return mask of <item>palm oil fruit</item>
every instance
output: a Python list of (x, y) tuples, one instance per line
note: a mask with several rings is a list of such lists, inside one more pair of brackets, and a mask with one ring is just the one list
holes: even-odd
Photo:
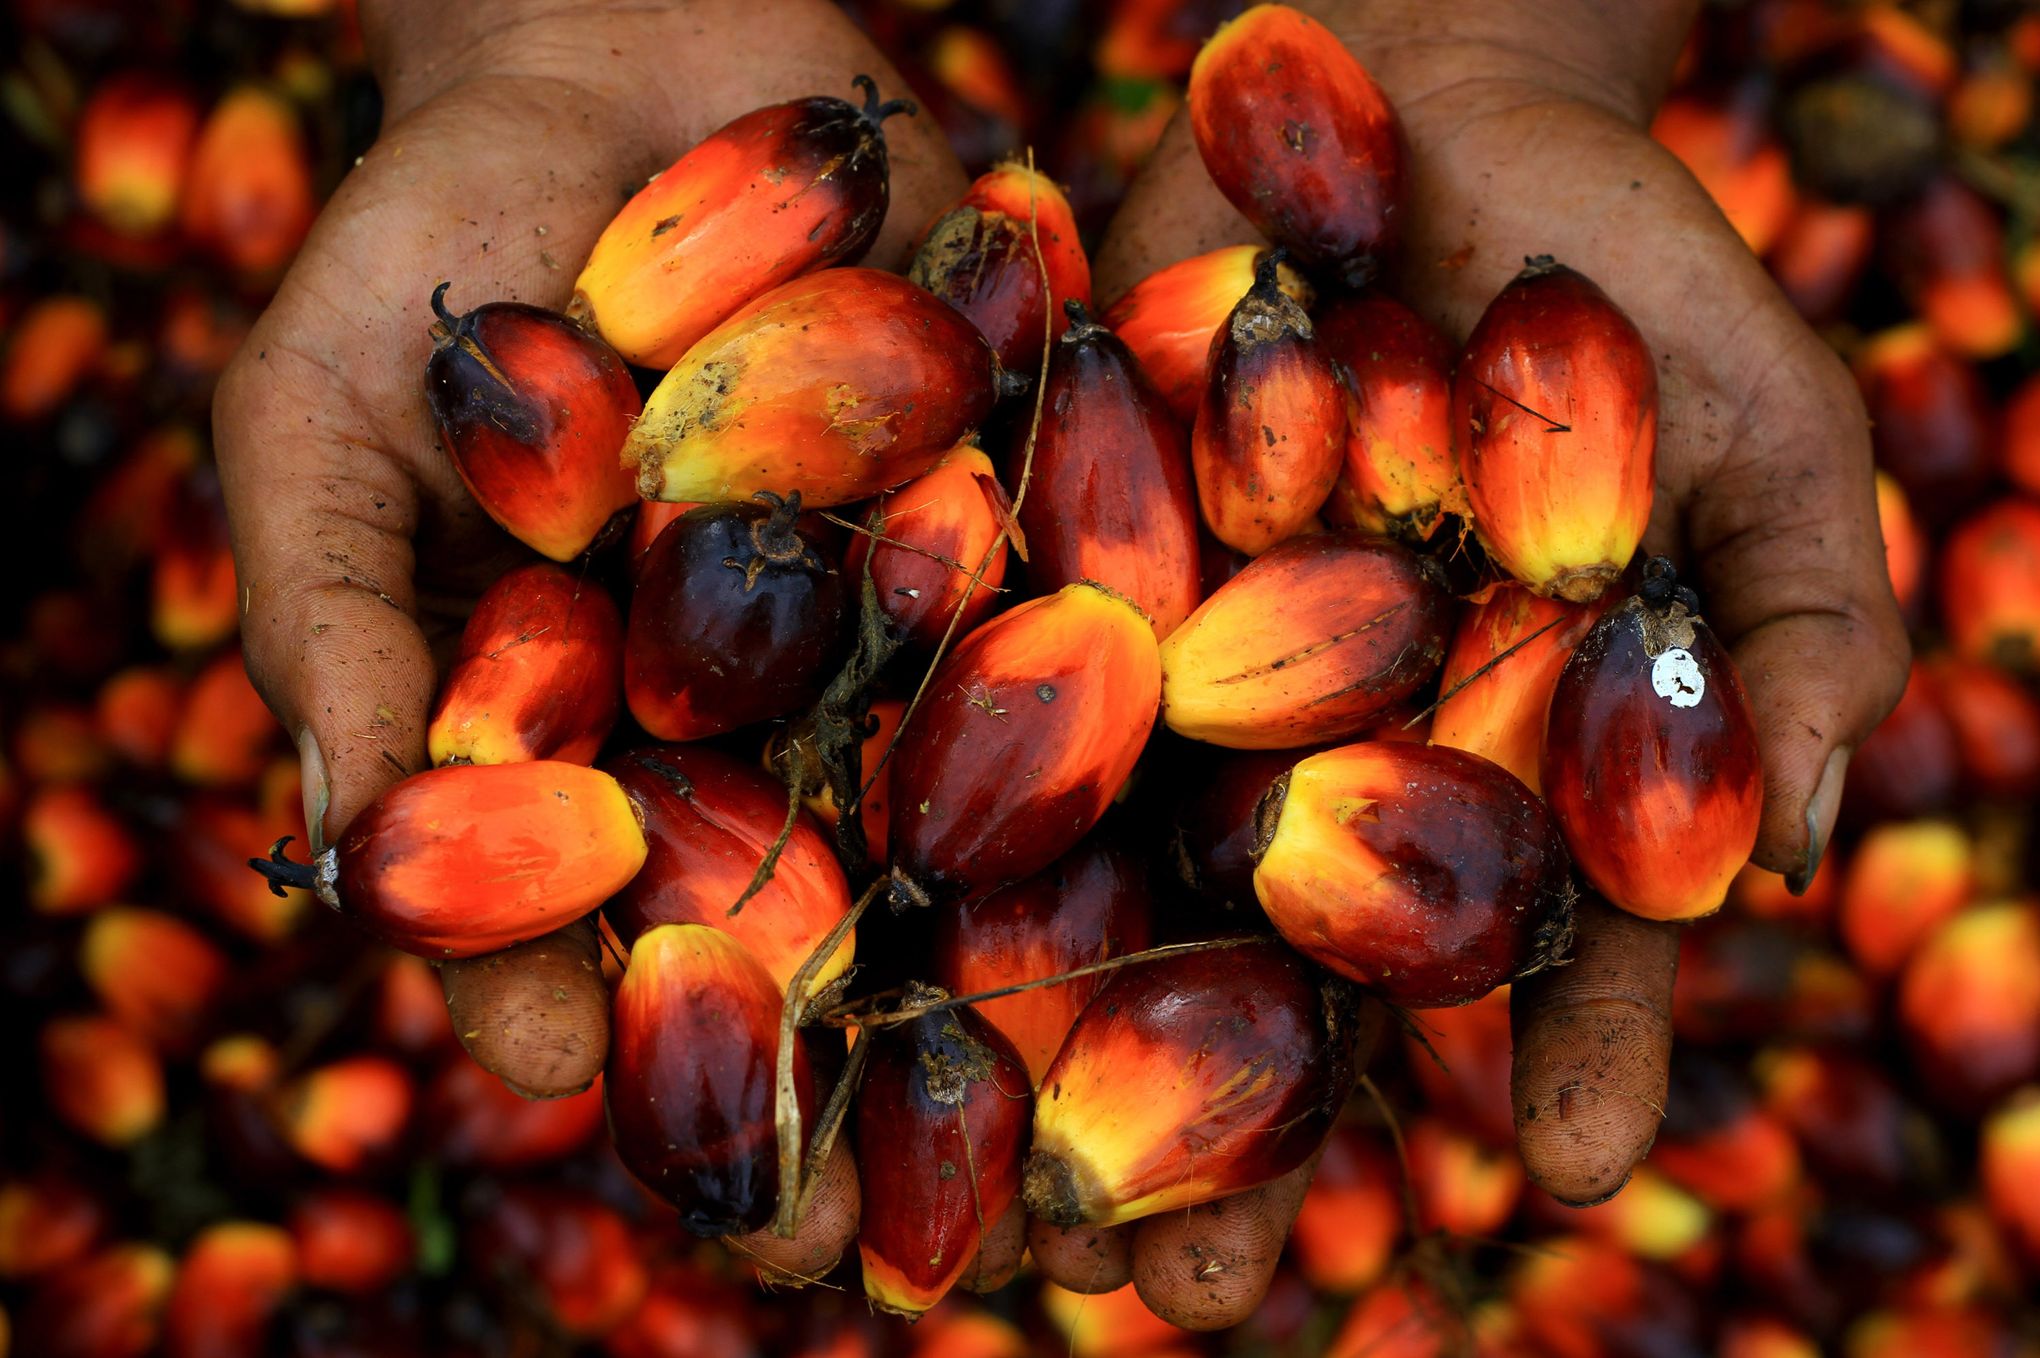
[(1897, 1011), (1917, 1068), (1939, 1103), (1957, 1113), (1974, 1116), (2020, 1085), (2040, 1079), (2040, 908), (2026, 900), (1980, 903), (1942, 924), (1915, 950), (1899, 979)]
[(981, 423), (994, 406), (1005, 379), (992, 348), (969, 319), (909, 280), (873, 269), (845, 267), (797, 279), (759, 297), (690, 347), (654, 391), (622, 450), (643, 498), (708, 502), (744, 499), (762, 491), (800, 493), (812, 507), (823, 508), (863, 499), (924, 472)]
[(1341, 474), (1325, 513), (1342, 526), (1427, 541), (1448, 512), (1462, 503), (1452, 437), (1451, 376), (1454, 355), (1445, 338), (1407, 306), (1381, 293), (1344, 294), (1327, 303), (1315, 321), (1319, 345), (1332, 360), (1343, 384), (1348, 417)]
[(1110, 586), (1147, 613), (1159, 638), (1165, 639), (1195, 608), (1201, 597), (1196, 507), (1185, 436), (1126, 344), (1079, 307), (1070, 308), (1070, 323), (1051, 354), (1028, 491), (1018, 514), (1028, 547), (1029, 582), (1047, 591), (1088, 579)]
[(1567, 659), (1608, 606), (1604, 603), (1573, 604), (1536, 595), (1524, 587), (1504, 581), (1462, 614), (1446, 654), (1441, 681), (1442, 695), (1432, 720), (1431, 741), (1485, 757), (1507, 769), (1535, 792), (1541, 789), (1541, 764), (1550, 699)]
[(463, 630), (459, 650), (434, 702), (426, 743), (434, 764), (463, 763), (487, 764), (547, 759), (592, 763), (614, 724), (621, 706), (624, 625), (614, 602), (600, 585), (551, 563), (536, 563), (511, 570), (483, 593)]
[(1253, 876), (1256, 855), (1262, 835), (1259, 809), (1278, 779), (1285, 777), (1304, 754), (1293, 750), (1221, 751), (1184, 780), (1187, 789), (1176, 807), (1170, 845), (1175, 873), (1182, 884), (1202, 899), (1237, 909), (1254, 901)]
[[(942, 1299), (976, 1257), (987, 1233), (1017, 1198), (1032, 1112), (1026, 1069), (1008, 1039), (967, 1005), (925, 1013), (911, 1021), (861, 1036), (872, 1047), (857, 1096), (858, 1170), (863, 1204), (857, 1237), (866, 1295), (882, 1311), (916, 1317)], [(933, 1003), (948, 998), (938, 988), (910, 985), (907, 1003)]]
[(1940, 579), (1943, 620), (1955, 649), (1963, 656), (2024, 673), (2040, 668), (2040, 502), (2009, 496), (1969, 517), (1950, 534), (1940, 554)]
[(1582, 603), (1596, 598), (1616, 581), (1634, 554), (1649, 518), (1654, 490), (1658, 395), (1656, 370), (1649, 348), (1631, 320), (1590, 279), (1540, 255), (1492, 300), (1465, 346), (1454, 379), (1454, 429), (1467, 501), (1477, 534), (1497, 564), (1538, 593)]
[(753, 110), (708, 136), (642, 188), (604, 229), (578, 279), (568, 314), (596, 331), (631, 363), (660, 370), (674, 366), (691, 346), (753, 298), (811, 271), (857, 260), (877, 237), (889, 205), (889, 164), (882, 124), (895, 113), (915, 111), (908, 101), (880, 102), (875, 82), (861, 76), (862, 108), (835, 97), (809, 97)]
[[(851, 908), (848, 882), (827, 837), (805, 812), (799, 815), (767, 881), (732, 915), (785, 824), (787, 793), (781, 783), (760, 768), (703, 745), (643, 747), (604, 763), (636, 809), (650, 847), (643, 869), (605, 904), (604, 916), (626, 947), (657, 924), (709, 924), (739, 939), (783, 994), (806, 959)], [(809, 994), (819, 993), (845, 973), (855, 951), (852, 933), (816, 971)]]
[(978, 624), (998, 602), (1009, 555), (1005, 527), (1011, 517), (1010, 502), (987, 455), (967, 443), (952, 450), (927, 472), (877, 498), (875, 540), (860, 533), (853, 540), (845, 569), (854, 582), (868, 566), (879, 606), (903, 642), (919, 651), (932, 651), (953, 625), (960, 637)]
[(1697, 598), (1676, 583), (1669, 561), (1654, 557), (1646, 566), (1641, 590), (1603, 615), (1568, 659), (1552, 695), (1542, 767), (1542, 789), (1579, 871), (1614, 905), (1651, 920), (1687, 920), (1716, 910), (1754, 847), (1763, 801), (1763, 773), (1752, 715), (1734, 663), (1697, 610)]
[(1026, 877), (1056, 860), (1096, 823), (1130, 776), (1154, 723), (1162, 683), (1153, 629), (1139, 609), (1104, 587), (1081, 582), (1003, 613), (965, 638), (935, 673), (920, 711), (902, 729), (892, 766), (889, 843), (897, 890), (907, 897), (961, 897)]
[(1260, 556), (1208, 598), (1161, 648), (1163, 721), (1177, 733), (1209, 743), (1240, 749), (1290, 748), (1352, 737), (1434, 676), (1445, 654), (1451, 600), (1435, 567), (1399, 544), (1346, 531), (1291, 539)]
[(1260, 263), (1253, 285), (1212, 339), (1208, 383), (1193, 426), (1191, 453), (1198, 503), (1205, 526), (1225, 545), (1252, 557), (1303, 531), (1330, 496), (1340, 472), (1347, 431), (1347, 416), (1338, 374), (1317, 341), (1309, 315), (1278, 286), (1279, 250)]
[(243, 1219), (209, 1223), (186, 1247), (165, 1309), (163, 1351), (167, 1358), (253, 1358), (267, 1350), (272, 1324), (300, 1277), (295, 1244), (289, 1232), (271, 1224)]
[[(682, 1227), (708, 1237), (755, 1231), (772, 1216), (779, 1190), (773, 1095), (783, 995), (746, 948), (728, 933), (700, 924), (662, 924), (639, 935), (615, 998), (614, 1027), (605, 1083), (611, 1133), (619, 1157), (640, 1181), (679, 1210)], [(792, 1062), (804, 1126), (813, 1095), (804, 1049), (797, 1049)]]
[(1056, 1226), (1114, 1225), (1159, 1212), (1189, 1207), (1268, 1183), (1300, 1165), (1316, 1150), (1351, 1088), (1353, 1019), (1350, 994), (1343, 982), (1322, 980), (1303, 960), (1274, 940), (1256, 938), (1225, 949), (1182, 954), (1116, 970), (1080, 1016), (1041, 1084), (1022, 1193), (1030, 1213)]
[(1253, 878), (1256, 897), (1279, 932), (1299, 951), (1400, 1006), (1423, 1008), (1469, 1003), (1562, 950), (1569, 934), (1565, 857), (1547, 811), (1520, 781), (1486, 759), (1447, 747), (1376, 741), (1345, 746), (1302, 760), (1262, 803), (1263, 840)]
[(1980, 1177), (1991, 1208), (2009, 1240), (2031, 1265), (2040, 1266), (2040, 1088), (2028, 1088), (2014, 1095), (1988, 1117), (1982, 1129), (1980, 1153)]
[(1284, 4), (1260, 4), (1219, 28), (1194, 60), (1187, 95), (1192, 133), (1212, 181), (1248, 221), (1311, 268), (1328, 272), (1350, 287), (1372, 279), (1400, 232), (1405, 188), (1405, 149), (1396, 112), (1362, 65), (1324, 24)]
[(425, 373), (426, 395), (445, 448), (470, 493), (490, 517), (513, 536), (551, 560), (568, 561), (588, 548), (617, 514), (636, 502), (634, 476), (618, 460), (641, 403), (627, 365), (609, 346), (553, 312), (521, 303), (491, 302), (458, 316), (444, 302), (450, 284), (442, 283), (432, 294), (434, 348)]
[(798, 494), (783, 501), (767, 494), (762, 504), (710, 504), (691, 511), (665, 528), (642, 563), (630, 608), (626, 637), (624, 683), (629, 710), (646, 731), (663, 741), (693, 740), (801, 710), (819, 698), (849, 649), (854, 597), (842, 572), (817, 541), (796, 524), (801, 504)]
[(499, 950), (552, 931), (590, 912), (632, 880), (645, 860), (648, 847), (634, 807), (612, 776), (587, 767), (554, 759), (495, 765), (451, 765), (418, 773), (394, 785), (354, 819), (340, 839), (308, 866), (285, 860), (281, 841), (268, 859), (250, 860), (279, 893), (287, 886), (304, 887), (394, 948), (430, 959), (470, 957)]
[(1090, 268), (1069, 203), (1051, 179), (1015, 162), (1006, 162), (977, 178), (963, 198), (927, 228), (907, 273), (908, 278), (968, 317), (985, 337), (1005, 368), (1031, 373), (1038, 368), (1045, 346), (1064, 331), (1066, 301), (1088, 305), (1091, 299)]

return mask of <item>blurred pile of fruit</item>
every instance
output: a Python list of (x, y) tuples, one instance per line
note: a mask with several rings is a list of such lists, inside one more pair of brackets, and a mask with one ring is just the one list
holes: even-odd
[[(1196, 1337), (1151, 1318), (1130, 1289), (1085, 1299), (1023, 1275), (989, 1298), (952, 1297), (913, 1330), (870, 1316), (855, 1283), (773, 1301), (724, 1250), (696, 1241), (621, 1168), (603, 1129), (601, 1092), (527, 1103), (463, 1053), (428, 965), (367, 943), (297, 891), (275, 898), (241, 861), (283, 834), (303, 834), (295, 759), (246, 680), (234, 642), (239, 603), (205, 434), (211, 385), (335, 181), (372, 136), (377, 107), (345, 4), (15, 0), (0, 32), (0, 302), (0, 413), (24, 484), (0, 506), (0, 549), (19, 584), (0, 606), (0, 823), (22, 869), (0, 956), (8, 1100), (0, 1105), (0, 1355), (450, 1354), (1096, 1356), (1232, 1353), (1654, 1355), (2007, 1355), (2040, 1350), (2040, 912), (2031, 884), (2031, 805), (2040, 781), (2040, 215), (2040, 17), (2011, 2), (1889, 4), (1764, 0), (1707, 10), (1656, 127), (1860, 375), (1873, 418), (1890, 569), (1920, 649), (1905, 702), (1852, 762), (1842, 835), (1802, 897), (1753, 869), (1683, 942), (1672, 1090), (1658, 1147), (1618, 1198), (1574, 1211), (1525, 1186), (1508, 1111), (1508, 994), (1413, 1016), (1412, 1031), (1382, 1044), (1325, 1157), (1265, 1306), (1236, 1332)], [(1203, 35), (1237, 6), (1218, 0), (875, 0), (850, 6), (895, 57), (974, 172), (1027, 145), (1095, 231), (1168, 118)]]

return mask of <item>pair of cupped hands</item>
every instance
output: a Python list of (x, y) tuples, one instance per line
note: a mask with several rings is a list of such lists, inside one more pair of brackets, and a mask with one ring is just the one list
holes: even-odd
[[(505, 298), (561, 307), (589, 247), (628, 194), (705, 134), (754, 107), (813, 94), (851, 95), (851, 76), (870, 72), (888, 97), (908, 93), (890, 65), (828, 0), (670, 0), (663, 4), (512, 0), (481, 8), (364, 1), (360, 10), (386, 103), (382, 136), (340, 187), (217, 393), (214, 426), (244, 600), (243, 639), (253, 681), (299, 744), (312, 835), (328, 838), (399, 777), (427, 766), (423, 732), (436, 678), (432, 646), (521, 551), (478, 510), (436, 441), (421, 387), (434, 284), (451, 279), (459, 307)], [(1682, 0), (1300, 0), (1346, 40), (1397, 105), (1412, 151), (1413, 179), (1391, 288), (1457, 339), (1528, 255), (1551, 254), (1595, 279), (1633, 318), (1657, 355), (1662, 396), (1656, 504), (1646, 548), (1681, 561), (1744, 676), (1762, 744), (1767, 786), (1756, 862), (1802, 880), (1812, 874), (1835, 820), (1847, 758), (1903, 687), (1908, 648), (1885, 575), (1863, 408), (1843, 366), (1799, 319), (1695, 180), (1645, 133), (1694, 5)], [(1515, 1119), (1532, 1180), (1564, 1201), (1586, 1204), (1616, 1192), (1652, 1142), (1665, 1098), (1677, 933), (1587, 903), (1571, 965), (1515, 987)], [(1157, 1315), (1196, 1329), (1236, 1323), (1258, 1304), (1314, 1165), (1228, 1200), (1107, 1232), (1030, 1229), (1037, 1263), (1055, 1281), (1084, 1292), (1133, 1280)], [(1255, 236), (1211, 185), (1180, 115), (1119, 213), (1094, 263), (1100, 305), (1165, 263)], [(928, 118), (891, 121), (892, 207), (868, 263), (902, 268), (916, 234), (965, 188), (965, 175)], [(464, 1014), (464, 1027), (495, 1034), (487, 1059), (514, 1086), (546, 1089), (567, 1021), (604, 1007), (599, 973), (577, 968), (558, 1007)], [(800, 1276), (824, 1268), (855, 1233), (855, 1175), (840, 1148), (797, 1239), (749, 1236), (737, 1248)], [(1019, 1262), (1021, 1235), (995, 1229), (974, 1277), (996, 1281)], [(518, 1025), (551, 1028), (520, 1043)]]

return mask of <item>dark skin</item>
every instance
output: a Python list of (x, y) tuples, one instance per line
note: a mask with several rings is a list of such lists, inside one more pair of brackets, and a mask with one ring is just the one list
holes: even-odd
[[(496, 297), (563, 305), (581, 259), (626, 192), (708, 132), (757, 105), (820, 92), (849, 95), (848, 77), (868, 71), (890, 97), (900, 79), (825, 0), (680, 0), (647, 6), (508, 0), (485, 11), (364, 1), (362, 13), (387, 100), (383, 136), (335, 196), (220, 390), (214, 424), (243, 588), (248, 669), (304, 756), (308, 819), (328, 838), (397, 778), (426, 766), (422, 735), (435, 674), (430, 645), (520, 552), (472, 504), (434, 440), (420, 388), (433, 284), (452, 278), (465, 305)], [(1550, 253), (1596, 280), (1630, 312), (1657, 352), (1663, 397), (1656, 510), (1647, 547), (1685, 562), (1747, 683), (1765, 753), (1766, 805), (1756, 861), (1796, 876), (1810, 876), (1832, 827), (1847, 755), (1889, 708), (1904, 681), (1907, 646), (1883, 570), (1863, 409), (1843, 368), (1791, 310), (1696, 183), (1643, 132), (1693, 8), (1690, 0), (1304, 0), (1357, 51), (1400, 109), (1416, 167), (1396, 290), (1458, 340), (1527, 254)], [(1590, 1202), (1618, 1189), (1654, 1137), (1665, 1081), (1674, 931), (1591, 910), (1575, 966), (1517, 987), (1519, 1144), (1532, 1177), (1564, 1200)], [(1308, 1179), (1309, 1166), (1270, 1188), (1123, 1230), (1130, 1246), (1041, 1251), (1050, 1276), (1079, 1291), (1131, 1276), (1159, 1315), (1201, 1329), (1234, 1323), (1253, 1310)], [(1161, 264), (1254, 235), (1212, 188), (1180, 119), (1126, 204), (1096, 262), (1100, 304)], [(965, 187), (962, 172), (924, 119), (892, 122), (893, 206), (870, 263), (900, 267), (913, 234)], [(855, 1231), (855, 1181), (842, 1153), (796, 1242), (755, 1235), (736, 1247), (807, 1277), (825, 1268)], [(491, 1066), (520, 1088), (545, 1089), (548, 1073), (524, 1066), (558, 1042), (495, 1045)], [(1188, 1257), (1236, 1259), (1224, 1289), (1179, 1264)], [(599, 974), (581, 968), (586, 1003), (561, 1012), (600, 1009)]]

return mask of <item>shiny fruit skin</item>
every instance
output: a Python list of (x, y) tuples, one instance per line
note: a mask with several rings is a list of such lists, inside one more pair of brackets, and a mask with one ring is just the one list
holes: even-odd
[(187, 1053), (202, 1035), (209, 1013), (225, 988), (231, 967), (227, 955), (202, 932), (175, 915), (153, 909), (113, 906), (93, 913), (80, 944), (79, 968), (111, 1015), (167, 1052)]
[(2014, 676), (1988, 663), (1940, 655), (1927, 663), (1938, 701), (1953, 730), (1966, 784), (1981, 796), (2006, 800), (2027, 799), (2040, 793), (2040, 701)]
[(760, 491), (799, 492), (811, 507), (823, 508), (863, 499), (922, 473), (985, 419), (998, 395), (1000, 372), (993, 350), (967, 318), (914, 284), (878, 270), (847, 267), (797, 279), (759, 297), (693, 345), (658, 385), (623, 449), (624, 462), (637, 468), (639, 493), (646, 499), (712, 501), (743, 499)]
[(873, 106), (863, 110), (835, 97), (809, 97), (753, 110), (712, 133), (638, 191), (602, 232), (578, 278), (569, 314), (594, 328), (631, 363), (655, 369), (671, 368), (701, 338), (752, 299), (811, 271), (856, 260), (877, 236), (889, 206), (889, 159), (873, 92)]
[(1381, 293), (1343, 294), (1325, 305), (1315, 320), (1318, 345), (1333, 361), (1344, 388), (1348, 416), (1341, 475), (1325, 512), (1335, 523), (1377, 533), (1396, 532), (1422, 540), (1434, 534), (1446, 510), (1457, 506), (1461, 498), (1453, 441), (1451, 378), (1454, 355), (1444, 337), (1408, 307)]
[[(1258, 270), (1271, 252), (1264, 246), (1242, 245), (1218, 249), (1166, 266), (1138, 282), (1108, 308), (1101, 322), (1125, 344), (1181, 426), (1191, 426), (1208, 385), (1213, 338), (1254, 283)], [(1316, 296), (1308, 281), (1286, 261), (1277, 267), (1282, 291), (1307, 308)]]
[(859, 1038), (872, 1044), (856, 1106), (862, 1212), (858, 1237), (866, 1296), (882, 1310), (916, 1316), (944, 1297), (976, 1256), (984, 1233), (1017, 1198), (1032, 1112), (1027, 1072), (1011, 1044), (992, 1024), (966, 1006), (937, 1012)]
[(776, 508), (746, 504), (705, 504), (664, 529), (641, 566), (629, 613), (625, 651), (625, 690), (631, 713), (650, 734), (664, 741), (694, 740), (804, 709), (818, 699), (848, 651), (855, 596), (843, 573), (813, 539), (789, 520), (793, 502)]
[(2040, 1078), (2040, 908), (2025, 900), (1979, 904), (1945, 923), (1923, 942), (1907, 963), (1898, 985), (1898, 1012), (1921, 1075), (1942, 1105), (1963, 1114), (1976, 1114), (2020, 1085)]
[(1231, 1195), (1274, 1180), (1313, 1154), (1351, 1087), (1350, 998), (1342, 982), (1321, 980), (1305, 962), (1275, 940), (1258, 939), (1221, 950), (1188, 954), (1119, 969), (1086, 1007), (1042, 1082), (1023, 1191), (1030, 1212), (1056, 1225), (1110, 1225)]
[[(755, 766), (705, 746), (673, 745), (638, 749), (604, 763), (638, 812), (650, 848), (643, 869), (604, 906), (604, 914), (626, 947), (658, 924), (702, 924), (719, 929), (742, 941), (781, 994), (816, 946), (851, 908), (849, 885), (827, 838), (805, 812), (800, 816), (767, 884), (733, 917), (728, 912), (745, 891), (785, 822), (787, 793), (778, 781)], [(847, 970), (856, 949), (853, 932), (813, 976), (810, 995), (827, 987)]]
[(1553, 915), (1565, 887), (1565, 859), (1549, 816), (1528, 789), (1499, 766), (1461, 751), (1399, 742), (1361, 742), (1304, 759), (1264, 807), (1264, 823), (1273, 826), (1254, 873), (1255, 893), (1280, 934), (1307, 956), (1404, 1007), (1443, 1007), (1477, 1000), (1533, 961), (1541, 927), (1564, 924)]
[(1546, 257), (1533, 261), (1491, 301), (1467, 343), (1454, 379), (1454, 423), (1461, 473), (1476, 531), (1496, 562), (1537, 592), (1583, 603), (1598, 597), (1628, 566), (1649, 519), (1654, 489), (1659, 384), (1651, 352), (1636, 327), (1594, 282)]
[(1238, 909), (1254, 899), (1253, 872), (1263, 830), (1259, 820), (1262, 804), (1278, 780), (1282, 780), (1307, 752), (1294, 750), (1213, 752), (1217, 757), (1186, 778), (1187, 792), (1177, 808), (1170, 846), (1177, 876), (1183, 885), (1207, 901)]
[(432, 297), (440, 318), (433, 328), (435, 345), (425, 373), (425, 391), (444, 446), (475, 501), (506, 531), (549, 559), (566, 562), (584, 551), (617, 512), (635, 503), (634, 477), (617, 461), (641, 404), (628, 368), (614, 350), (555, 313), (521, 303), (490, 302), (458, 317), (444, 308), (444, 285)]
[(929, 225), (906, 276), (968, 317), (989, 342), (1003, 367), (1032, 374), (1038, 369), (1045, 345), (1061, 335), (1067, 323), (1063, 304), (1070, 299), (1088, 307), (1091, 299), (1090, 268), (1070, 205), (1053, 181), (1017, 162), (1004, 163), (976, 179), (962, 200)]
[(1648, 919), (1692, 919), (1718, 909), (1755, 843), (1763, 799), (1763, 774), (1751, 710), (1733, 662), (1703, 619), (1676, 600), (1660, 611), (1637, 595), (1612, 608), (1594, 627), (1568, 660), (1552, 697), (1542, 768), (1542, 788), (1579, 870), (1611, 903)]
[(1199, 741), (1241, 749), (1298, 747), (1353, 736), (1431, 679), (1444, 657), (1451, 602), (1434, 568), (1411, 551), (1387, 540), (1341, 531), (1292, 539), (1265, 553), (1215, 591), (1162, 646), (1163, 720), (1172, 730)]
[(877, 497), (878, 531), (886, 540), (876, 542), (860, 533), (854, 536), (844, 570), (859, 590), (867, 561), (880, 606), (905, 644), (925, 652), (936, 648), (961, 604), (956, 636), (966, 635), (999, 601), (1009, 559), (1004, 525), (1010, 515), (1010, 502), (989, 458), (975, 446), (961, 445), (920, 476)]
[[(1033, 876), (963, 904), (939, 917), (935, 946), (936, 974), (952, 994), (968, 995), (1062, 974), (1081, 966), (1140, 951), (1150, 945), (1153, 906), (1144, 861), (1126, 849), (1093, 838)], [(977, 1003), (974, 1010), (1010, 1041), (1025, 1065), (1030, 1084), (1039, 1084), (1078, 1015), (1106, 981), (1107, 972)]]
[(503, 763), (539, 759), (592, 763), (621, 708), (623, 623), (615, 604), (601, 586), (548, 562), (514, 568), (483, 593), (463, 630), (459, 651), (435, 699), (427, 739), (432, 762)]
[(1541, 767), (1550, 699), (1566, 660), (1612, 601), (1578, 604), (1540, 597), (1521, 586), (1505, 582), (1462, 614), (1447, 652), (1440, 681), (1442, 696), (1432, 719), (1431, 741), (1464, 750), (1501, 764), (1534, 792), (1541, 791)]
[(2040, 667), (2040, 501), (2010, 496), (1972, 516), (1953, 531), (1941, 549), (1940, 572), (1942, 615), (1955, 650), (1965, 657), (2026, 673)]
[(904, 728), (892, 764), (890, 846), (894, 867), (932, 895), (968, 895), (1020, 879), (1052, 863), (1096, 823), (1128, 778), (1154, 724), (1162, 679), (1152, 627), (1134, 606), (1096, 586), (1081, 582), (1003, 613), (965, 638), (936, 672), (922, 708)]
[(1370, 280), (1399, 235), (1404, 195), (1404, 143), (1395, 110), (1360, 63), (1323, 24), (1285, 5), (1263, 3), (1221, 27), (1203, 47), (1191, 69), (1188, 94), (1191, 129), (1212, 181), (1249, 222), (1309, 266), (1330, 272), (1356, 287)]
[(294, 107), (280, 95), (248, 83), (225, 94), (207, 115), (191, 155), (179, 215), (184, 234), (233, 269), (250, 274), (268, 274), (288, 263), (309, 229), (318, 209), (310, 157)]
[(144, 237), (164, 227), (174, 218), (199, 123), (199, 110), (189, 92), (149, 74), (131, 73), (100, 81), (80, 113), (75, 133), (74, 173), (79, 199), (88, 211), (118, 233)]
[[(615, 999), (615, 1028), (604, 1082), (611, 1132), (620, 1158), (646, 1186), (678, 1207), (682, 1226), (698, 1236), (716, 1236), (758, 1229), (772, 1216), (779, 1188), (774, 1121), (774, 1078), (783, 995), (746, 948), (729, 935), (702, 924), (657, 925), (639, 936)], [(803, 1048), (793, 1055), (803, 1121), (807, 1125), (813, 1093)]]
[(1968, 832), (1951, 821), (1884, 822), (1866, 832), (1848, 858), (1835, 924), (1841, 940), (1859, 968), (1874, 978), (1896, 974), (1920, 943), (1972, 901), (1976, 888), (1976, 848)]
[(1198, 565), (1197, 513), (1185, 435), (1126, 344), (1106, 328), (1080, 316), (1064, 333), (1051, 355), (1028, 491), (1018, 515), (1028, 546), (1027, 577), (1034, 586), (1049, 591), (1089, 578), (1118, 591), (1149, 615), (1158, 638), (1165, 639), (1194, 609), (1202, 596)]

